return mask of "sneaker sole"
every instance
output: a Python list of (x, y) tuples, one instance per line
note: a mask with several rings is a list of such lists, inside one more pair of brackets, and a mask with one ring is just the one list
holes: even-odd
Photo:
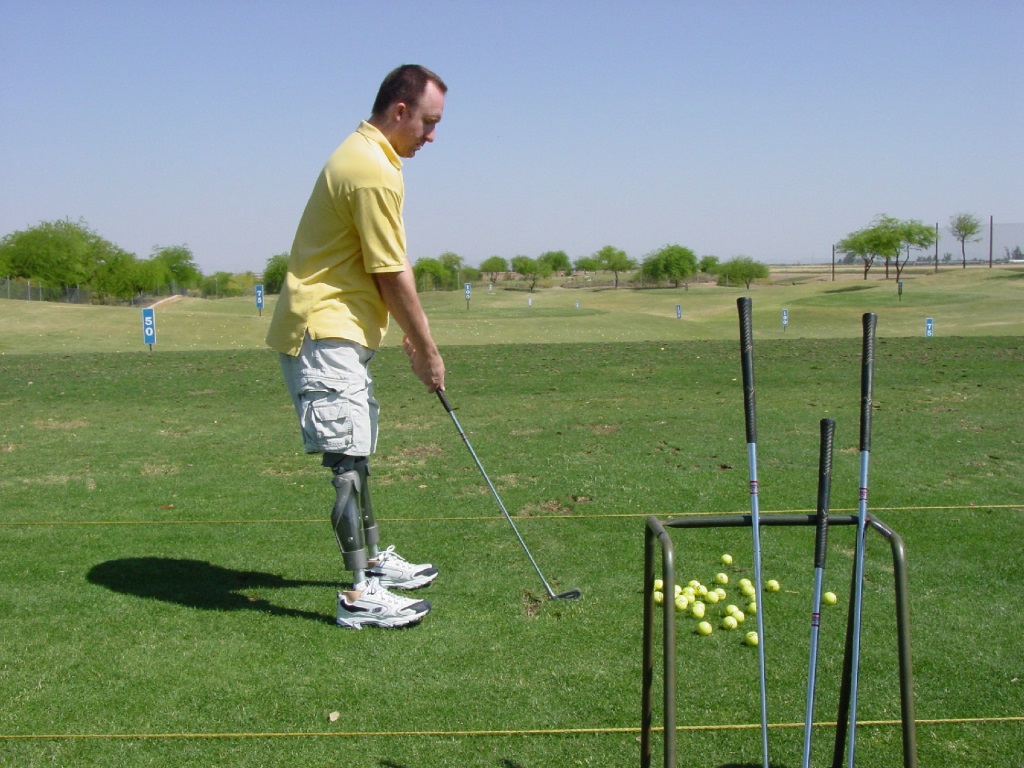
[(372, 626), (384, 628), (396, 628), (408, 626), (419, 622), (429, 611), (424, 612), (407, 616), (379, 618), (375, 617), (360, 618), (356, 617), (350, 619), (336, 618), (336, 624), (341, 627), (349, 629), (361, 630), (365, 626)]

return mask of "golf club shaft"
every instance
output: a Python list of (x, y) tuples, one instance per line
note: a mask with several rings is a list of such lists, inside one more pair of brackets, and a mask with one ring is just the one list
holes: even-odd
[(765, 643), (763, 619), (763, 583), (762, 575), (756, 439), (756, 407), (753, 360), (752, 303), (750, 297), (742, 297), (737, 300), (739, 316), (742, 376), (743, 380), (744, 405), (750, 488), (751, 522), (753, 541), (753, 552), (755, 583), (755, 599), (758, 607), (755, 615), (758, 637), (758, 654), (763, 767), (769, 768), (768, 728), (765, 661)]
[(512, 528), (519, 542), (542, 582), (549, 597), (553, 599), (575, 599), (581, 597), (579, 590), (573, 590), (560, 594), (555, 593), (546, 579), (502, 501), (496, 489), (491, 481), (442, 390), (437, 390), (437, 394), (443, 406), (450, 416), (457, 430), (502, 512)]
[(863, 318), (863, 335), (861, 381), (860, 436), (860, 482), (855, 557), (852, 661), (850, 690), (848, 748), (848, 768), (854, 768), (859, 670), (862, 621), (864, 566), (866, 539), (866, 523), (868, 504), (868, 476), (871, 442), (871, 417), (877, 316), (873, 313), (864, 313)]
[(832, 419), (822, 419), (820, 423), (820, 441), (817, 508), (814, 565), (814, 588), (812, 604), (810, 650), (802, 767), (809, 768), (810, 764), (811, 733), (813, 722), (814, 703), (822, 589), (827, 547), (828, 514), (830, 494), (832, 459), (835, 423)]

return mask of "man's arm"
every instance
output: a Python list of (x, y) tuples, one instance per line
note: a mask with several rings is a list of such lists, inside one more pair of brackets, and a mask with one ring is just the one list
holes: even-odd
[(410, 360), (414, 373), (426, 386), (430, 393), (444, 388), (444, 364), (430, 331), (428, 321), (417, 294), (411, 265), (407, 263), (404, 270), (397, 272), (375, 273), (374, 277), (383, 301), (390, 314), (401, 328), (404, 334), (403, 347)]

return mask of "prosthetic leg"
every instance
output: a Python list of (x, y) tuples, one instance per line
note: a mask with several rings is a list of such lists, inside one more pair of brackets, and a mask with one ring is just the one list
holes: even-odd
[(325, 453), (322, 464), (335, 474), (331, 481), (336, 491), (336, 498), (332, 511), (331, 520), (338, 544), (343, 556), (346, 569), (354, 572), (356, 584), (362, 582), (371, 560), (377, 560), (378, 554), (379, 530), (374, 518), (368, 485), (369, 467), (367, 458), (331, 453)]
[(411, 564), (389, 547), (383, 551), (379, 550), (379, 530), (374, 518), (368, 483), (370, 472), (367, 458), (341, 454), (325, 453), (322, 463), (334, 472), (332, 483), (336, 490), (336, 498), (332, 513), (332, 523), (347, 569), (353, 571), (355, 585), (361, 584), (368, 576), (378, 578), (383, 586), (390, 588), (415, 589), (428, 585), (438, 576), (438, 569), (430, 564)]
[[(336, 624), (347, 628), (360, 629), (364, 626), (399, 627), (419, 622), (431, 609), (430, 601), (410, 599), (392, 594), (381, 577), (396, 573), (395, 564), (409, 566), (389, 548), (384, 554), (378, 551), (379, 533), (373, 514), (368, 487), (369, 468), (367, 458), (326, 452), (322, 463), (335, 474), (331, 481), (336, 491), (336, 498), (331, 515), (332, 525), (347, 569), (353, 571), (353, 590), (338, 592)], [(380, 570), (385, 561), (391, 564), (386, 572)]]

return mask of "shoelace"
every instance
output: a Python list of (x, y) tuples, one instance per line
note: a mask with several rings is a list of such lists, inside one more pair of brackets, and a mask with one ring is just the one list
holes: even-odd
[(390, 603), (394, 605), (404, 605), (408, 602), (406, 598), (403, 598), (391, 592), (381, 585), (378, 579), (374, 577), (367, 580), (366, 586), (363, 593), (375, 596), (382, 601)]
[(390, 546), (383, 552), (378, 554), (378, 565), (382, 565), (389, 560), (394, 560), (400, 563), (408, 564), (408, 561), (393, 550), (395, 550), (395, 545)]

